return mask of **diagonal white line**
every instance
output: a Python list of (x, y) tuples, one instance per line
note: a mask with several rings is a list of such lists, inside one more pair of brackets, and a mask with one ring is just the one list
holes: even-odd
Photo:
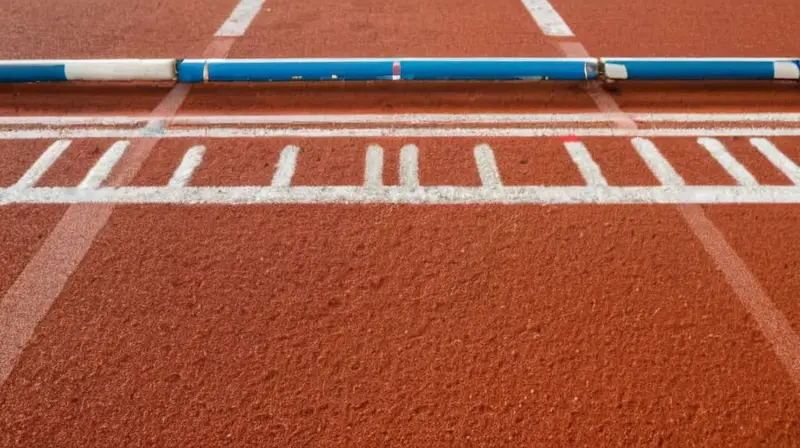
[(558, 13), (548, 0), (522, 0), (522, 2), (534, 20), (545, 35), (559, 37), (569, 37), (574, 36), (573, 32), (564, 20)]
[(215, 34), (218, 37), (236, 37), (243, 36), (252, 22), (263, 6), (265, 0), (241, 0), (224, 23), (221, 26)]
[(717, 139), (705, 137), (697, 138), (698, 143), (703, 146), (722, 167), (736, 180), (739, 185), (750, 186), (756, 186), (760, 184), (751, 173), (729, 153), (723, 144)]
[(279, 187), (288, 187), (291, 183), (295, 170), (297, 158), (299, 151), (299, 147), (292, 145), (287, 145), (281, 152), (277, 166), (272, 179), (272, 186)]
[(592, 186), (604, 186), (608, 184), (600, 168), (593, 159), (590, 153), (586, 147), (582, 142), (564, 142), (564, 145), (573, 161), (579, 170), (587, 185)]
[(677, 186), (685, 184), (684, 180), (674, 169), (653, 143), (649, 139), (641, 138), (633, 138), (632, 143), (636, 150), (645, 162), (651, 171), (662, 184), (666, 186)]
[(130, 141), (117, 141), (105, 152), (91, 169), (83, 180), (79, 185), (79, 188), (98, 188), (108, 177), (114, 167), (130, 144)]
[(800, 186), (800, 168), (789, 158), (784, 154), (773, 144), (769, 141), (763, 138), (752, 138), (750, 140), (751, 144), (775, 166), (795, 184)]
[(173, 175), (168, 184), (171, 187), (182, 187), (187, 185), (197, 167), (201, 164), (206, 148), (202, 145), (198, 145), (190, 148), (185, 154), (180, 164), (173, 174)]
[(501, 177), (497, 167), (493, 151), (488, 144), (479, 144), (474, 149), (474, 156), (482, 185), (493, 188), (502, 186)]
[(33, 187), (44, 174), (71, 144), (71, 140), (58, 140), (51, 145), (24, 174), (13, 186), (14, 189), (24, 189)]

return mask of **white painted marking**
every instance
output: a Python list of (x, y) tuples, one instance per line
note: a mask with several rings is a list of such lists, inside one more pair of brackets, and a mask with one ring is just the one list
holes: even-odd
[(118, 141), (108, 148), (95, 165), (90, 170), (79, 186), (79, 188), (98, 188), (108, 177), (114, 167), (130, 144), (130, 141)]
[(548, 187), (536, 186), (488, 188), (482, 187), (435, 186), (414, 188), (387, 186), (379, 189), (354, 186), (324, 186), (316, 187), (294, 186), (285, 187), (267, 186), (248, 186), (244, 187), (105, 187), (96, 189), (39, 187), (12, 193), (7, 189), (0, 189), (0, 204), (22, 203), (37, 204), (95, 204), (99, 203), (128, 204), (164, 203), (171, 204), (218, 204), (222, 205), (291, 203), (304, 204), (326, 203), (339, 204), (368, 203), (423, 204), (478, 204), (485, 203), (508, 204), (753, 204), (761, 203), (800, 204), (800, 187), (794, 186), (704, 186), (658, 187), (562, 186)]
[(413, 189), (419, 188), (418, 151), (418, 146), (411, 144), (402, 147), (400, 153), (399, 181), (402, 187)]
[(18, 190), (26, 189), (33, 187), (44, 174), (63, 153), (70, 145), (72, 141), (66, 140), (59, 140), (50, 145), (48, 148), (24, 174), (11, 188)]
[(800, 185), (800, 168), (791, 159), (786, 156), (773, 144), (769, 141), (763, 138), (754, 138), (749, 140), (753, 146), (757, 148), (759, 152), (763, 155), (796, 185)]
[(220, 37), (226, 36), (231, 37), (236, 37), (244, 35), (250, 25), (264, 4), (264, 0), (241, 0), (234, 9), (231, 14), (214, 35)]
[(607, 185), (607, 181), (603, 175), (600, 168), (592, 158), (590, 153), (586, 147), (582, 142), (564, 142), (564, 145), (573, 161), (575, 163), (588, 186), (603, 186)]
[(383, 178), (382, 174), (383, 170), (383, 148), (378, 145), (371, 145), (367, 148), (365, 163), (365, 174), (364, 185), (367, 187), (377, 188), (383, 186)]
[[(711, 137), (749, 137), (800, 136), (800, 128), (749, 127), (737, 128), (722, 127), (714, 128), (553, 128), (389, 128), (383, 127), (363, 128), (218, 128), (198, 127), (200, 128), (168, 129), (156, 134), (160, 139), (197, 137), (204, 138), (258, 138), (281, 137), (319, 138), (328, 137), (398, 137), (417, 138), (440, 137), (478, 137), (482, 138), (503, 137), (559, 137), (566, 136), (589, 137), (690, 137), (701, 135)], [(11, 131), (0, 131), (0, 139), (5, 140), (100, 138), (153, 138), (153, 132), (142, 130), (93, 128), (89, 129), (64, 129), (42, 128)]]
[(559, 37), (567, 37), (574, 36), (573, 32), (564, 20), (556, 11), (550, 2), (546, 0), (522, 0), (522, 2), (534, 20), (545, 35)]
[(722, 167), (736, 180), (739, 185), (750, 186), (755, 186), (759, 185), (755, 177), (729, 153), (723, 144), (719, 140), (712, 138), (702, 137), (697, 140), (699, 144), (703, 146)]
[(173, 174), (173, 175), (168, 184), (171, 187), (184, 187), (188, 184), (194, 172), (202, 162), (206, 148), (202, 145), (198, 145), (190, 148), (185, 154), (180, 164)]
[(653, 143), (649, 139), (639, 138), (633, 138), (632, 143), (638, 153), (642, 158), (656, 178), (660, 181), (662, 185), (669, 186), (680, 186), (685, 184), (684, 180), (674, 169)]
[[(606, 123), (615, 121), (620, 113), (510, 114), (476, 114), (321, 114), (297, 115), (185, 115), (172, 117), (166, 116), (0, 116), (0, 125), (8, 126), (35, 125), (51, 126), (112, 125), (136, 125), (156, 120), (169, 124), (218, 125), (275, 124), (377, 124), (396, 123), (420, 125), (451, 123), (515, 124), (538, 123)], [(630, 119), (643, 122), (670, 122), (681, 123), (732, 122), (794, 123), (800, 125), (800, 113), (763, 112), (761, 113), (633, 113), (625, 115)]]
[(299, 151), (299, 147), (292, 145), (288, 145), (283, 148), (280, 155), (278, 163), (272, 179), (272, 186), (277, 187), (286, 187), (290, 186), (295, 171), (297, 158)]
[(86, 60), (66, 61), (64, 65), (65, 76), (68, 80), (77, 81), (167, 81), (176, 79), (176, 62), (172, 59), (118, 59), (116, 60)]
[[(783, 363), (795, 384), (800, 385), (800, 339), (784, 316), (774, 305), (759, 282), (735, 250), (728, 244), (723, 235), (706, 215), (702, 207), (689, 201), (678, 202), (677, 208), (695, 235), (722, 272), (737, 297), (761, 328), (763, 334), (772, 345), (776, 353)], [(597, 83), (588, 83), (586, 87), (588, 92), (601, 111), (612, 113), (621, 113), (619, 106), (609, 94), (599, 88)], [(638, 125), (632, 120), (624, 116), (615, 123), (622, 129), (635, 129)], [(735, 203), (744, 201), (743, 196), (737, 195), (739, 199)], [(740, 189), (755, 190), (748, 187), (734, 187)], [(677, 187), (683, 191), (687, 191), (684, 187)], [(762, 193), (768, 190), (756, 189)], [(688, 191), (699, 191), (693, 188)]]
[(496, 188), (502, 186), (501, 176), (497, 167), (493, 151), (488, 144), (479, 144), (474, 149), (474, 156), (480, 179), (483, 186), (491, 188)]

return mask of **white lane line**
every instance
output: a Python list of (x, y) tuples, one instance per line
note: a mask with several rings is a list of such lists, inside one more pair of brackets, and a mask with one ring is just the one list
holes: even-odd
[(49, 146), (48, 148), (11, 188), (19, 190), (33, 187), (44, 174), (52, 165), (64, 152), (71, 144), (71, 140), (58, 140)]
[(522, 0), (522, 2), (534, 20), (545, 35), (557, 37), (567, 37), (574, 36), (573, 32), (561, 16), (555, 10), (551, 3), (546, 0)]
[(402, 187), (413, 189), (419, 188), (420, 185), (419, 180), (418, 155), (419, 151), (417, 145), (409, 144), (402, 147), (400, 153), (399, 182)]
[(608, 185), (606, 180), (600, 168), (593, 159), (585, 145), (581, 142), (564, 142), (564, 145), (573, 161), (578, 168), (582, 176), (585, 180), (588, 186), (603, 186)]
[(800, 338), (782, 312), (775, 306), (765, 289), (744, 261), (727, 241), (722, 233), (707, 216), (700, 205), (692, 204), (677, 204), (678, 209), (715, 263), (741, 303), (758, 326), (765, 337), (771, 344), (773, 349), (796, 385), (800, 385)]
[[(190, 137), (219, 138), (304, 137), (308, 138), (327, 137), (402, 137), (415, 138), (438, 137), (561, 137), (566, 136), (589, 137), (694, 137), (700, 135), (711, 137), (757, 137), (800, 136), (800, 128), (781, 128), (761, 127), (739, 128), (649, 128), (645, 129), (599, 128), (387, 128), (383, 127), (338, 129), (334, 128), (226, 128), (200, 127), (188, 129), (168, 129), (158, 134), (157, 138), (186, 138)], [(43, 128), (12, 131), (0, 131), (0, 139), (5, 140), (100, 138), (153, 138), (152, 134), (138, 130), (91, 128), (93, 129), (53, 129)]]
[(702, 137), (697, 139), (697, 142), (704, 147), (719, 164), (736, 180), (739, 185), (750, 186), (757, 186), (759, 184), (755, 177), (728, 152), (724, 145), (719, 140), (712, 138)]
[[(0, 299), (0, 387), (11, 373), (39, 323), (63, 289), (67, 281), (83, 259), (100, 231), (106, 224), (113, 210), (113, 205), (93, 206), (70, 206), (10, 287)], [(154, 149), (160, 138), (156, 137), (135, 142), (126, 158), (122, 162), (109, 182), (113, 185), (121, 185), (133, 179), (148, 156)], [(177, 84), (148, 115), (155, 116), (175, 115), (189, 93), (188, 84)], [(221, 38), (211, 41), (203, 53), (203, 58), (225, 58), (235, 40), (234, 38)]]
[(383, 149), (381, 146), (372, 144), (368, 147), (365, 159), (365, 172), (364, 185), (367, 187), (377, 188), (383, 186), (383, 178), (382, 174), (383, 170)]
[(206, 148), (202, 145), (198, 145), (190, 148), (185, 154), (180, 164), (173, 174), (168, 184), (171, 187), (183, 187), (188, 184), (194, 172), (202, 162)]
[[(519, 124), (530, 123), (607, 123), (616, 121), (621, 114), (602, 112), (601, 113), (499, 114), (488, 113), (460, 114), (321, 114), (295, 115), (182, 115), (173, 117), (163, 116), (0, 116), (0, 125), (9, 126), (85, 126), (89, 125), (100, 126), (127, 125), (131, 126), (146, 123), (151, 120), (157, 120), (171, 124), (218, 125), (245, 124), (292, 124), (307, 123), (340, 124), (397, 123), (422, 125), (426, 124), (449, 123)], [(766, 123), (800, 123), (800, 113), (765, 112), (758, 113), (633, 113), (625, 116), (632, 120), (644, 122), (711, 123), (761, 122)]]
[(661, 184), (665, 186), (680, 186), (685, 184), (684, 179), (680, 176), (666, 159), (660, 152), (653, 142), (648, 139), (640, 138), (633, 138), (632, 143), (638, 153)]
[(600, 186), (596, 187), (576, 186), (543, 187), (533, 186), (487, 188), (483, 187), (431, 186), (412, 189), (402, 186), (387, 186), (378, 189), (355, 186), (325, 186), (317, 187), (295, 186), (284, 187), (266, 186), (247, 186), (243, 187), (105, 187), (96, 189), (37, 187), (10, 194), (8, 189), (0, 189), (0, 204), (20, 203), (39, 204), (133, 204), (164, 203), (180, 205), (201, 204), (218, 204), (222, 205), (287, 203), (306, 204), (324, 203), (339, 204), (368, 203), (425, 204), (705, 204), (800, 204), (800, 188), (795, 186), (770, 186), (748, 187), (738, 186), (622, 187)]
[(493, 151), (488, 144), (479, 144), (474, 149), (474, 156), (480, 179), (483, 186), (491, 188), (502, 187), (501, 177), (496, 162)]
[(265, 0), (241, 0), (224, 23), (221, 26), (215, 34), (216, 37), (236, 37), (243, 36), (250, 25), (263, 6)]
[(291, 185), (292, 178), (294, 174), (296, 166), (297, 158), (299, 151), (299, 147), (292, 145), (288, 145), (283, 148), (280, 154), (278, 163), (272, 179), (271, 185), (275, 187), (287, 187)]
[[(691, 229), (723, 274), (739, 300), (759, 326), (763, 334), (771, 344), (796, 385), (800, 385), (800, 339), (785, 317), (770, 299), (757, 279), (734, 249), (727, 242), (723, 234), (706, 215), (699, 203), (707, 202), (687, 200), (676, 202), (677, 208)], [(622, 112), (613, 97), (598, 87), (596, 83), (590, 83), (587, 90), (601, 111), (611, 113)], [(776, 192), (776, 190), (759, 187), (733, 187), (737, 190), (728, 189), (724, 191), (741, 191)], [(629, 118), (622, 118), (617, 123), (622, 129), (634, 129), (638, 126)], [(747, 202), (744, 195), (736, 195), (735, 203)], [(702, 191), (695, 188), (677, 187), (678, 191)], [(791, 187), (780, 191), (790, 192), (797, 187)], [(755, 202), (770, 202), (777, 203), (783, 201), (768, 200)], [(567, 52), (566, 56), (579, 56)], [(795, 203), (789, 200), (785, 203)], [(582, 45), (581, 50), (586, 53)]]
[(108, 177), (114, 167), (130, 144), (130, 141), (119, 141), (110, 146), (97, 162), (90, 170), (86, 176), (79, 185), (79, 188), (98, 188)]
[(800, 185), (800, 167), (784, 154), (773, 144), (768, 140), (761, 138), (750, 139), (751, 144), (787, 177), (796, 185)]

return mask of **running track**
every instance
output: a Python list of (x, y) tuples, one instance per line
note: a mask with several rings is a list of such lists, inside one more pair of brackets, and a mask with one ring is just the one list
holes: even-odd
[[(800, 437), (800, 256), (793, 245), (800, 235), (800, 122), (797, 84), (624, 84), (615, 86), (494, 84), (223, 86), (2, 86), (0, 95), (0, 446), (405, 446), (796, 445)], [(541, 0), (460, 3), (454, 0), (390, 2), (316, 0), (312, 2), (227, 0), (202, 4), (132, 0), (109, 7), (105, 2), (41, 0), (30, 5), (5, 1), (0, 19), (0, 57), (121, 57), (550, 56), (797, 56), (791, 34), (800, 6), (781, 0), (765, 0), (757, 9), (743, 1), (596, 2), (553, 0), (554, 13), (541, 12)]]

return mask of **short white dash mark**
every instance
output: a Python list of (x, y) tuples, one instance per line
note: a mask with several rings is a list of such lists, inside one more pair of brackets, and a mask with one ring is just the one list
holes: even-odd
[(501, 187), (502, 185), (500, 174), (497, 167), (493, 151), (488, 144), (479, 144), (474, 149), (474, 155), (480, 179), (483, 186), (493, 188)]
[(198, 145), (190, 148), (185, 154), (180, 164), (173, 174), (173, 175), (168, 184), (171, 187), (183, 187), (188, 184), (194, 172), (201, 163), (206, 149), (204, 145)]
[(290, 186), (295, 170), (297, 158), (299, 151), (299, 147), (292, 145), (287, 145), (281, 152), (278, 163), (272, 179), (272, 186), (277, 187), (286, 187)]
[(563, 142), (570, 156), (582, 175), (588, 186), (607, 186), (608, 184), (600, 168), (593, 159), (585, 145), (580, 142)]
[(79, 188), (97, 188), (101, 186), (103, 182), (107, 179), (116, 163), (120, 160), (124, 152), (130, 145), (130, 141), (117, 141), (110, 147), (106, 151), (88, 173), (87, 175), (79, 185)]
[(731, 155), (720, 141), (714, 138), (701, 137), (697, 139), (697, 142), (704, 147), (719, 164), (728, 172), (730, 176), (736, 180), (739, 185), (746, 186), (758, 186), (759, 184), (753, 175)]
[(420, 187), (418, 169), (418, 149), (416, 145), (410, 144), (402, 147), (400, 153), (400, 164), (399, 171), (400, 185), (409, 188), (416, 188)]
[(752, 145), (774, 165), (789, 179), (796, 185), (800, 185), (800, 168), (789, 158), (780, 151), (776, 146), (766, 139), (762, 138), (752, 138), (750, 141)]
[(367, 187), (377, 188), (383, 185), (382, 173), (383, 169), (383, 148), (378, 145), (371, 145), (367, 148), (365, 163), (365, 172), (364, 185)]
[(264, 4), (264, 0), (241, 0), (224, 23), (214, 35), (218, 37), (236, 37), (244, 35), (246, 31)]
[(658, 180), (665, 186), (680, 186), (685, 184), (684, 179), (676, 172), (667, 159), (663, 156), (655, 145), (651, 140), (644, 138), (633, 138), (632, 143), (638, 153)]
[(71, 144), (71, 140), (58, 140), (48, 147), (48, 148), (37, 160), (12, 187), (16, 191), (33, 187), (44, 174)]
[(561, 16), (556, 11), (552, 5), (548, 0), (522, 0), (523, 4), (544, 34), (548, 36), (561, 37), (569, 37), (574, 36), (573, 32)]

